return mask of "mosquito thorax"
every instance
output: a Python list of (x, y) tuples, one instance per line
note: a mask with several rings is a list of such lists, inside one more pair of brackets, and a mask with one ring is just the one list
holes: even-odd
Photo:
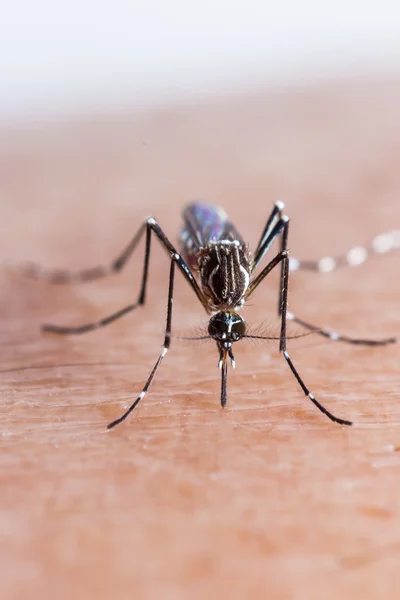
[(211, 317), (208, 326), (208, 333), (212, 338), (223, 345), (228, 347), (234, 342), (238, 341), (245, 336), (246, 326), (244, 319), (237, 313), (233, 311), (220, 311)]
[(237, 240), (223, 240), (218, 242), (210, 242), (204, 247), (200, 248), (197, 259), (203, 293), (210, 300), (210, 305), (216, 308), (224, 307), (228, 309), (236, 307), (241, 301), (249, 285), (251, 268), (248, 248)]

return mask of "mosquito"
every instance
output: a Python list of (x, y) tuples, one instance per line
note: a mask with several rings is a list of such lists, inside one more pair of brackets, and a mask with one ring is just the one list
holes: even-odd
[[(152, 217), (145, 220), (129, 243), (109, 266), (99, 266), (74, 273), (59, 270), (40, 274), (34, 265), (28, 273), (33, 277), (43, 276), (55, 283), (93, 280), (123, 269), (142, 238), (145, 237), (145, 250), (141, 284), (137, 301), (98, 321), (75, 327), (66, 327), (48, 324), (42, 326), (43, 331), (59, 334), (82, 334), (105, 326), (145, 304), (150, 260), (152, 237), (156, 237), (168, 254), (170, 261), (166, 324), (162, 350), (142, 390), (124, 414), (107, 425), (110, 429), (123, 422), (143, 399), (148, 391), (159, 368), (171, 345), (173, 301), (176, 268), (180, 271), (209, 316), (207, 334), (202, 338), (215, 340), (219, 356), (218, 366), (221, 371), (220, 403), (223, 408), (227, 403), (227, 383), (228, 361), (235, 368), (233, 347), (236, 342), (248, 338), (268, 338), (249, 334), (241, 310), (257, 288), (274, 269), (279, 268), (280, 276), (278, 311), (280, 322), (279, 349), (305, 396), (324, 414), (332, 421), (341, 425), (351, 426), (352, 422), (335, 416), (321, 404), (309, 390), (295, 366), (287, 349), (287, 321), (293, 321), (310, 331), (336, 341), (369, 346), (382, 346), (396, 342), (395, 337), (378, 340), (352, 338), (333, 331), (323, 329), (299, 318), (288, 310), (289, 271), (302, 268), (327, 271), (327, 261), (304, 262), (289, 258), (288, 248), (289, 218), (284, 212), (284, 204), (276, 201), (253, 254), (222, 208), (200, 202), (195, 202), (186, 206), (183, 212), (183, 227), (180, 234), (180, 253), (172, 244), (156, 220)], [(275, 239), (280, 242), (279, 250), (261, 269), (261, 265)], [(354, 264), (361, 262), (361, 251), (358, 251), (358, 261), (347, 256), (347, 262), (331, 259), (330, 266), (334, 268), (341, 264)], [(376, 252), (384, 246), (377, 244)]]

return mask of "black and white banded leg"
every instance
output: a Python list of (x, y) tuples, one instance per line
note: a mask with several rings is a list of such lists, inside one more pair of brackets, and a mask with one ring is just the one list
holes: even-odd
[(195, 280), (186, 264), (181, 258), (157, 222), (153, 217), (148, 217), (140, 227), (129, 243), (117, 257), (108, 265), (100, 265), (90, 268), (77, 271), (72, 271), (60, 269), (46, 270), (33, 263), (29, 263), (24, 267), (16, 269), (26, 276), (37, 279), (41, 279), (56, 284), (65, 284), (75, 282), (86, 282), (105, 277), (111, 274), (120, 272), (125, 266), (141, 240), (146, 231), (146, 243), (144, 273), (141, 287), (141, 291), (137, 305), (144, 304), (146, 288), (151, 239), (151, 230), (155, 233), (159, 240), (168, 252), (177, 256), (177, 262), (178, 266), (185, 277), (192, 285), (195, 289), (196, 294), (204, 306), (204, 297), (197, 285)]
[(282, 219), (284, 208), (284, 203), (280, 201), (277, 201), (267, 221), (262, 233), (254, 254), (255, 258), (255, 262), (257, 265), (261, 258), (257, 258), (259, 254), (259, 249), (264, 248), (262, 255), (264, 255), (270, 246), (265, 247), (266, 240), (271, 240), (271, 234), (278, 221)]
[[(287, 339), (286, 329), (288, 297), (289, 275), (289, 259), (287, 255), (283, 260), (283, 267), (281, 281), (281, 300), (282, 302), (280, 311), (281, 313), (281, 327), (280, 350), (283, 354), (291, 370), (303, 391), (306, 396), (311, 400), (316, 407), (332, 421), (342, 425), (352, 426), (352, 422), (335, 416), (330, 412), (321, 404), (317, 400), (307, 387), (299, 374), (292, 361), (288, 352), (286, 343)], [(288, 235), (289, 220), (286, 225), (285, 238), (287, 243)]]
[[(273, 211), (270, 216), (262, 234), (260, 242), (255, 254), (255, 268), (271, 245), (275, 239), (280, 235), (281, 243), (281, 255), (287, 254), (288, 234), (288, 226), (284, 226), (288, 221), (288, 217), (283, 214), (284, 206), (282, 202), (277, 202)], [(339, 333), (335, 331), (325, 329), (311, 324), (299, 318), (292, 313), (287, 311), (286, 319), (296, 323), (311, 331), (331, 340), (357, 345), (376, 346), (383, 346), (397, 342), (396, 337), (385, 338), (381, 340), (365, 339), (353, 338)], [(249, 287), (246, 299), (259, 284), (265, 276), (275, 265), (270, 268), (267, 266), (264, 273), (264, 269)], [(283, 287), (281, 283), (279, 292), (278, 309), (279, 317), (282, 313), (283, 301)], [(285, 265), (284, 261), (281, 262), (281, 282), (283, 281)], [(289, 269), (292, 270), (290, 266), (292, 260), (289, 256)], [(268, 232), (267, 236), (264, 232)]]
[(117, 257), (108, 265), (98, 265), (94, 267), (76, 271), (72, 271), (64, 269), (51, 269), (47, 270), (36, 264), (29, 262), (24, 265), (17, 267), (9, 267), (10, 270), (17, 271), (30, 278), (43, 280), (56, 284), (67, 284), (77, 282), (86, 282), (102, 278), (114, 273), (118, 273), (123, 269), (142, 237), (146, 228), (147, 223), (151, 218), (145, 221), (129, 243)]
[(286, 316), (287, 320), (294, 322), (315, 333), (334, 341), (338, 341), (354, 345), (377, 346), (383, 346), (396, 343), (398, 339), (395, 337), (386, 338), (379, 340), (354, 338), (344, 335), (332, 330), (328, 330), (311, 324), (299, 318), (291, 312), (287, 312)]
[(169, 285), (168, 293), (167, 314), (164, 342), (161, 353), (150, 374), (141, 392), (136, 399), (122, 416), (110, 423), (106, 428), (110, 429), (123, 422), (145, 396), (151, 384), (162, 361), (169, 349), (171, 344), (172, 309), (173, 305), (174, 278), (176, 261), (172, 259), (170, 264)]
[(362, 264), (371, 256), (375, 254), (384, 254), (396, 249), (400, 249), (400, 230), (393, 230), (378, 235), (368, 244), (364, 246), (356, 246), (350, 249), (348, 252), (338, 256), (326, 256), (314, 261), (302, 260), (292, 257), (289, 260), (289, 266), (291, 271), (304, 270), (316, 271), (322, 273), (327, 273), (346, 266), (357, 266)]
[(131, 413), (146, 394), (166, 353), (170, 347), (171, 339), (172, 314), (175, 266), (177, 266), (206, 310), (210, 312), (205, 299), (189, 267), (177, 252), (160, 227), (153, 218), (149, 218), (134, 237), (124, 254), (124, 263), (146, 230), (146, 241), (145, 254), (141, 286), (138, 301), (99, 321), (78, 327), (62, 327), (54, 325), (44, 325), (43, 330), (59, 334), (81, 334), (105, 326), (145, 303), (151, 245), (151, 236), (153, 232), (170, 256), (170, 267), (166, 327), (163, 347), (160, 355), (150, 374), (148, 379), (140, 394), (126, 412), (118, 419), (108, 425), (109, 430), (124, 420)]
[(283, 216), (284, 205), (282, 201), (277, 201), (265, 226), (259, 242), (254, 253), (253, 270), (255, 270), (260, 263), (274, 241), (283, 230), (285, 221), (288, 217)]
[(141, 284), (138, 299), (135, 303), (131, 304), (108, 316), (98, 321), (86, 324), (76, 327), (66, 327), (49, 324), (43, 324), (42, 330), (48, 332), (67, 335), (72, 334), (83, 334), (100, 328), (107, 325), (139, 307), (145, 305), (151, 247), (151, 234), (154, 233), (162, 245), (170, 255), (171, 259), (178, 267), (194, 291), (199, 300), (208, 311), (206, 301), (193, 275), (183, 259), (177, 252), (154, 218), (149, 218), (140, 228), (128, 246), (120, 256), (118, 260), (124, 265), (146, 231), (145, 252)]
[(351, 426), (353, 422), (336, 417), (323, 406), (317, 400), (307, 387), (294, 365), (287, 350), (287, 312), (288, 296), (289, 274), (289, 260), (287, 248), (288, 233), (289, 227), (289, 218), (284, 215), (279, 219), (280, 226), (275, 229), (274, 234), (274, 238), (267, 240), (269, 246), (278, 235), (282, 235), (281, 250), (270, 262), (256, 278), (246, 296), (247, 299), (255, 290), (267, 274), (276, 266), (282, 262), (283, 267), (281, 271), (279, 298), (280, 303), (279, 312), (281, 319), (280, 349), (292, 372), (304, 393), (319, 410), (331, 420), (341, 425)]

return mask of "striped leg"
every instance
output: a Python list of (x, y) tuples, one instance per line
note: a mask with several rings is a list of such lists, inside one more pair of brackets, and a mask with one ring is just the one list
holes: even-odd
[(323, 336), (331, 340), (338, 341), (356, 345), (375, 346), (383, 346), (396, 343), (397, 339), (395, 337), (380, 339), (382, 340), (362, 339), (354, 338), (343, 335), (335, 331), (323, 329), (309, 323), (308, 323), (297, 317), (292, 312), (287, 312), (286, 319), (292, 321), (311, 331)]
[(161, 353), (148, 378), (140, 394), (124, 414), (120, 417), (109, 424), (106, 428), (110, 429), (123, 422), (145, 396), (149, 388), (164, 357), (167, 353), (170, 347), (171, 341), (172, 308), (173, 304), (174, 277), (175, 267), (175, 260), (171, 260), (169, 280), (168, 302), (167, 311), (167, 316), (165, 334), (163, 347)]
[(269, 217), (262, 233), (258, 244), (254, 253), (254, 268), (256, 268), (259, 263), (268, 250), (274, 239), (275, 239), (276, 235), (272, 235), (275, 228), (278, 223), (282, 218), (284, 207), (284, 203), (280, 201), (277, 201)]
[(344, 254), (335, 257), (327, 256), (315, 261), (301, 260), (291, 257), (289, 261), (289, 267), (291, 271), (304, 270), (316, 271), (322, 273), (331, 272), (341, 267), (348, 266), (357, 266), (365, 262), (371, 256), (375, 254), (382, 254), (387, 253), (392, 250), (400, 248), (400, 230), (393, 230), (376, 236), (370, 243), (364, 246), (358, 246), (354, 247)]
[[(353, 422), (342, 419), (335, 416), (327, 410), (324, 406), (319, 403), (307, 387), (298, 372), (293, 363), (287, 350), (286, 343), (287, 337), (286, 330), (288, 295), (289, 273), (289, 259), (286, 255), (283, 260), (283, 266), (281, 282), (281, 301), (282, 301), (280, 309), (281, 319), (281, 326), (280, 349), (292, 372), (304, 393), (318, 409), (332, 421), (341, 425), (351, 426)], [(285, 227), (284, 237), (287, 242), (288, 234), (289, 220), (288, 220)], [(283, 250), (287, 250), (286, 246)]]
[[(287, 315), (289, 272), (289, 260), (287, 247), (289, 224), (289, 218), (285, 215), (280, 215), (280, 218), (263, 242), (268, 248), (276, 237), (281, 235), (281, 247), (280, 251), (270, 262), (249, 286), (249, 290), (245, 297), (247, 299), (255, 290), (273, 268), (282, 263), (279, 297), (279, 314), (281, 318), (280, 349), (292, 372), (304, 393), (318, 409), (334, 422), (343, 425), (352, 425), (352, 422), (336, 417), (320, 404), (309, 390), (302, 379), (294, 365), (290, 357), (286, 347), (287, 337)], [(262, 249), (259, 249), (259, 254), (262, 258)]]
[(102, 278), (110, 274), (119, 272), (123, 269), (142, 237), (146, 229), (146, 222), (144, 222), (135, 235), (123, 251), (108, 265), (98, 265), (94, 267), (77, 271), (72, 271), (61, 269), (53, 269), (47, 270), (34, 263), (26, 263), (26, 265), (17, 268), (9, 267), (10, 270), (19, 272), (23, 275), (30, 278), (44, 280), (56, 284), (67, 284), (75, 282), (86, 282)]
[(200, 289), (189, 268), (170, 242), (159, 225), (153, 218), (149, 218), (141, 227), (129, 246), (131, 253), (145, 231), (146, 231), (146, 240), (142, 279), (138, 300), (134, 303), (129, 305), (107, 317), (93, 323), (86, 324), (76, 327), (65, 327), (49, 324), (42, 325), (42, 331), (60, 334), (81, 334), (101, 328), (118, 319), (128, 313), (145, 304), (151, 248), (151, 236), (152, 232), (156, 235), (162, 245), (170, 255), (172, 262), (176, 263), (178, 267), (204, 307), (208, 311), (207, 303)]

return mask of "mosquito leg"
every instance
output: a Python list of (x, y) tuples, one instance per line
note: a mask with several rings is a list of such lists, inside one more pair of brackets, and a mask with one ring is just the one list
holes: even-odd
[(259, 285), (264, 279), (278, 264), (282, 262), (287, 255), (287, 251), (285, 250), (278, 253), (264, 268), (258, 275), (250, 284), (245, 294), (244, 299), (247, 300), (251, 295), (255, 291)]
[[(377, 346), (382, 346), (395, 343), (397, 341), (395, 337), (386, 338), (381, 340), (363, 339), (358, 339), (343, 335), (335, 331), (329, 331), (319, 327), (310, 324), (297, 317), (293, 313), (286, 311), (286, 320), (290, 320), (297, 323), (307, 329), (332, 340), (356, 345)], [(284, 279), (285, 261), (282, 261), (281, 266), (281, 282), (279, 295), (278, 314), (281, 315), (284, 304), (283, 299), (284, 288), (283, 283)], [(284, 227), (281, 237), (281, 254), (287, 247), (288, 227)], [(289, 257), (289, 271), (291, 259)]]
[(295, 367), (287, 351), (286, 346), (287, 335), (286, 331), (287, 309), (288, 292), (289, 270), (289, 259), (287, 249), (289, 218), (283, 215), (281, 221), (282, 227), (274, 231), (274, 238), (282, 232), (282, 237), (281, 250), (260, 273), (249, 288), (245, 298), (249, 297), (272, 269), (282, 262), (283, 266), (281, 273), (280, 291), (279, 295), (280, 301), (279, 313), (281, 317), (280, 350), (283, 354), (291, 370), (303, 391), (306, 396), (312, 401), (314, 405), (330, 419), (334, 422), (343, 425), (353, 425), (350, 421), (344, 420), (336, 417), (320, 404), (307, 388)]
[[(286, 255), (283, 260), (284, 269), (282, 270), (280, 294), (281, 304), (280, 308), (281, 322), (280, 350), (283, 354), (291, 370), (304, 393), (322, 413), (323, 413), (332, 421), (342, 425), (352, 425), (352, 422), (336, 417), (320, 404), (306, 386), (294, 365), (287, 351), (286, 344), (287, 337), (286, 330), (288, 294), (289, 274), (289, 257)], [(288, 234), (289, 220), (286, 221), (283, 238), (287, 244)], [(287, 250), (286, 246), (283, 250)]]
[(124, 250), (108, 265), (98, 265), (94, 267), (77, 271), (72, 271), (60, 269), (53, 269), (47, 270), (34, 263), (28, 263), (20, 268), (15, 269), (10, 267), (11, 270), (17, 270), (25, 276), (35, 279), (44, 280), (56, 284), (66, 284), (76, 282), (86, 282), (102, 278), (110, 274), (121, 271), (134, 251), (145, 231), (147, 222), (144, 222)]
[(118, 311), (96, 322), (74, 327), (66, 327), (48, 324), (43, 324), (41, 327), (42, 331), (52, 333), (69, 335), (70, 334), (83, 334), (100, 328), (105, 326), (137, 308), (139, 302), (129, 305)]
[[(282, 309), (284, 302), (284, 297), (283, 299), (284, 292), (283, 285), (285, 269), (286, 269), (286, 262), (290, 262), (288, 257), (287, 261), (283, 260), (281, 264), (281, 269), (280, 280), (281, 284), (279, 288), (278, 309), (278, 315), (281, 315)], [(281, 240), (281, 253), (286, 252), (287, 255), (288, 241), (289, 219), (285, 215), (285, 225), (282, 231)]]
[[(66, 327), (49, 324), (45, 324), (41, 326), (42, 331), (60, 334), (82, 334), (104, 327), (140, 306), (144, 304), (146, 292), (148, 276), (149, 262), (151, 246), (151, 229), (147, 226), (146, 233), (146, 241), (142, 280), (139, 296), (137, 301), (112, 314), (93, 323), (90, 323), (75, 327)], [(141, 236), (144, 230), (142, 226), (138, 233)], [(134, 239), (136, 242), (141, 238), (137, 235)]]
[(286, 216), (282, 216), (274, 225), (270, 230), (267, 236), (265, 236), (263, 241), (261, 245), (257, 249), (254, 256), (253, 267), (253, 271), (257, 268), (260, 263), (274, 241), (282, 232), (287, 218)]
[(161, 244), (169, 254), (172, 260), (174, 260), (186, 280), (192, 288), (201, 303), (208, 314), (211, 312), (206, 298), (202, 292), (193, 275), (189, 267), (176, 250), (156, 221), (152, 218), (147, 219), (147, 226), (155, 233)]
[(317, 400), (309, 390), (304, 383), (298, 372), (294, 366), (288, 352), (284, 349), (283, 354), (291, 370), (303, 391), (305, 395), (309, 398), (316, 407), (332, 421), (341, 425), (351, 426), (353, 423), (350, 421), (339, 418), (335, 416), (330, 412), (321, 404)]
[(171, 341), (172, 308), (173, 304), (174, 279), (175, 267), (175, 261), (171, 259), (169, 281), (168, 301), (166, 325), (164, 341), (163, 347), (161, 353), (148, 378), (140, 394), (124, 414), (120, 417), (109, 424), (106, 428), (110, 429), (123, 422), (145, 396), (165, 355), (166, 355), (170, 347)]
[(378, 346), (384, 346), (390, 344), (396, 343), (397, 339), (394, 337), (387, 338), (379, 340), (367, 339), (359, 339), (346, 336), (334, 331), (326, 330), (308, 323), (297, 317), (292, 312), (287, 312), (286, 319), (297, 323), (303, 327), (327, 338), (334, 341), (339, 341), (355, 345)]
[(151, 248), (151, 234), (154, 232), (161, 244), (169, 254), (172, 262), (176, 263), (178, 267), (188, 282), (207, 311), (209, 310), (205, 299), (200, 289), (189, 268), (170, 242), (160, 227), (153, 218), (149, 218), (146, 223), (146, 235), (145, 252), (141, 285), (138, 300), (133, 304), (129, 305), (107, 317), (95, 322), (75, 327), (66, 327), (49, 324), (43, 324), (42, 331), (60, 334), (81, 334), (101, 328), (116, 320), (140, 306), (145, 304)]
[(275, 204), (273, 209), (269, 217), (262, 233), (258, 244), (255, 251), (254, 256), (257, 256), (261, 247), (263, 246), (265, 241), (270, 235), (273, 229), (276, 224), (281, 218), (283, 213), (284, 207), (284, 203), (278, 200)]
[(335, 257), (327, 256), (315, 261), (301, 260), (291, 257), (289, 263), (290, 271), (303, 270), (310, 270), (322, 273), (331, 272), (341, 267), (350, 266), (357, 266), (363, 263), (374, 254), (382, 254), (387, 253), (392, 250), (400, 248), (400, 230), (395, 230), (377, 235), (370, 243), (364, 246), (358, 246), (354, 247), (344, 254)]

